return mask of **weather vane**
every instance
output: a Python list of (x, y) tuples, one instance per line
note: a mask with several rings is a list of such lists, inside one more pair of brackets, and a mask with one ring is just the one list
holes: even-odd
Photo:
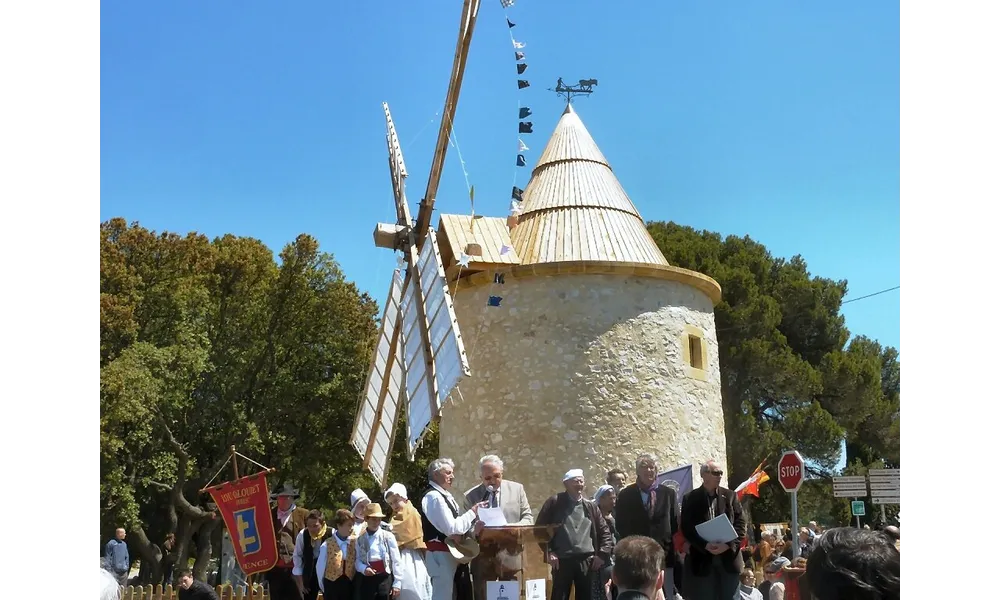
[(580, 79), (577, 85), (566, 85), (560, 77), (555, 88), (549, 88), (549, 91), (554, 91), (560, 96), (566, 98), (567, 103), (571, 103), (574, 96), (589, 96), (593, 91), (593, 87), (599, 83), (596, 79)]

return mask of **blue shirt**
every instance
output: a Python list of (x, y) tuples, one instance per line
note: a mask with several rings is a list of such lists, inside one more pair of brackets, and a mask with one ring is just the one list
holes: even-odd
[(116, 538), (111, 540), (106, 544), (104, 558), (109, 568), (119, 574), (126, 573), (130, 570), (130, 561), (129, 554), (126, 542)]

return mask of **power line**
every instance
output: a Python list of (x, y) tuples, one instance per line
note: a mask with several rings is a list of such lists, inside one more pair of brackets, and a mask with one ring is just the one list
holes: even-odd
[(889, 288), (870, 294), (856, 298), (851, 299), (843, 301), (841, 305), (853, 302), (876, 296), (892, 291), (900, 289), (900, 285), (894, 286), (896, 287)]
[[(870, 294), (856, 298), (851, 299), (842, 301), (841, 305), (857, 301), (876, 296), (896, 290), (900, 289), (900, 285), (889, 288)], [(716, 332), (721, 332), (731, 330), (739, 327), (734, 325), (729, 327), (722, 328), (718, 328)]]

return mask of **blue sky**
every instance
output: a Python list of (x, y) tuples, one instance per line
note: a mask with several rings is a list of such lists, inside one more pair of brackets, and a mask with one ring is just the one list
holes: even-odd
[[(499, 1), (483, 0), (456, 121), (456, 138), (477, 196), (477, 213), (505, 216), (512, 178), (523, 188), (564, 104), (548, 90), (558, 79), (598, 78), (595, 95), (576, 101), (577, 110), (643, 217), (756, 238), (778, 256), (803, 255), (814, 274), (849, 280), (851, 298), (899, 285), (899, 4), (880, 2), (599, 2), (595, 0), (520, 0), (508, 11), (527, 56), (529, 89), (517, 92), (513, 52)], [(400, 135), (409, 173), (411, 211), (423, 191), (450, 71), (461, 1), (241, 3), (140, 3), (109, 0), (101, 6), (101, 220), (120, 215), (152, 229), (255, 236), (276, 250), (303, 231), (315, 235), (359, 286), (383, 302), (394, 261), (391, 251), (373, 248), (374, 223), (394, 221), (380, 102), (389, 102)], [(899, 347), (899, 291), (844, 306), (850, 331)], [(457, 151), (450, 149), (437, 204), (439, 211), (469, 213), (468, 193)], [(515, 172), (518, 100), (532, 108), (535, 134), (526, 135), (528, 167)]]

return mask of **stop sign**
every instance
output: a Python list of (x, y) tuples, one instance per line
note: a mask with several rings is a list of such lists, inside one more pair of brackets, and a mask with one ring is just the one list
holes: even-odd
[(785, 452), (778, 461), (778, 476), (779, 482), (786, 492), (797, 492), (801, 486), (804, 479), (804, 461), (801, 455), (795, 450), (791, 450)]

